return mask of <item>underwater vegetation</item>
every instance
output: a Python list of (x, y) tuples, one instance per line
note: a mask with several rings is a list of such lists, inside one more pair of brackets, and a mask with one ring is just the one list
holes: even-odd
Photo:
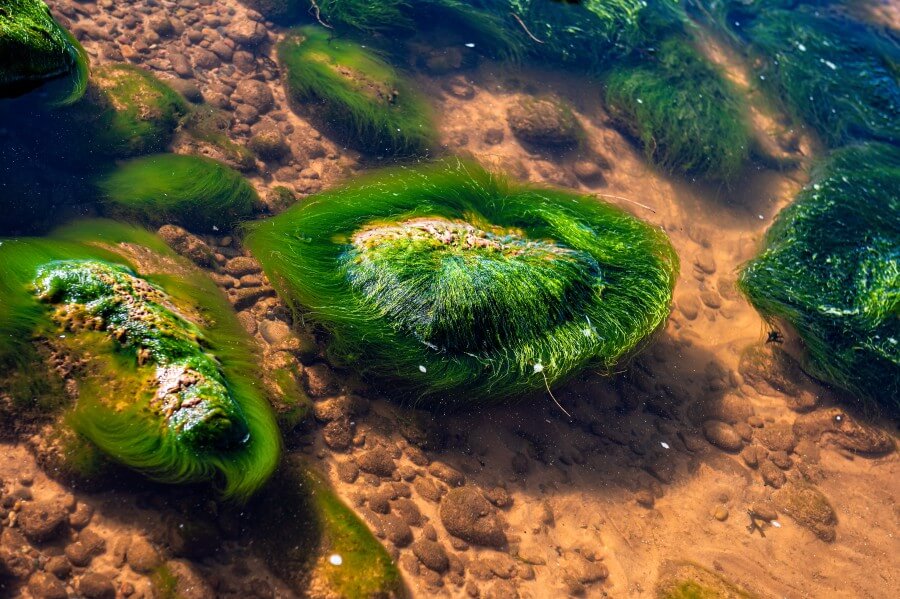
[(328, 30), (318, 27), (305, 27), (293, 31), (279, 44), (278, 57), (285, 70), (285, 84), (289, 97), (300, 104), (309, 104), (322, 121), (338, 131), (348, 143), (366, 151), (395, 155), (406, 155), (426, 152), (434, 142), (435, 136), (428, 104), (401, 75), (375, 53), (351, 41), (329, 38)]
[(606, 78), (606, 103), (612, 117), (641, 142), (647, 159), (664, 169), (708, 179), (729, 180), (740, 171), (749, 154), (750, 137), (743, 104), (736, 92), (720, 73), (682, 37), (671, 37), (662, 43), (654, 56), (635, 62), (625, 61), (612, 68)]
[(795, 328), (808, 350), (808, 368), (812, 375), (865, 398), (881, 403), (887, 410), (900, 411), (900, 220), (900, 149), (873, 142), (837, 150), (819, 166), (811, 184), (800, 193), (794, 204), (783, 210), (767, 233), (764, 252), (745, 266), (737, 283), (756, 309), (767, 319), (783, 319)]
[(252, 224), (246, 241), (283, 298), (295, 311), (325, 327), (332, 335), (330, 356), (380, 380), (392, 380), (413, 400), (435, 407), (507, 398), (551, 386), (589, 365), (608, 370), (632, 351), (666, 320), (679, 261), (663, 232), (597, 200), (558, 190), (515, 186), (471, 163), (451, 161), (420, 167), (384, 171), (346, 187), (320, 194), (270, 220)]
[(364, 0), (318, 0), (321, 19), (340, 30), (367, 34), (404, 35), (441, 23), (463, 32), (478, 52), (495, 57), (519, 59), (528, 56), (587, 70), (601, 69), (609, 59), (626, 54), (638, 46), (650, 44), (665, 32), (678, 27), (682, 17), (678, 2), (647, 2), (643, 0), (587, 0), (576, 3), (551, 2), (544, 0), (424, 0), (413, 2), (402, 0), (375, 2)]
[[(43, 238), (4, 240), (0, 247), (0, 300), (6, 309), (0, 315), (0, 381), (25, 373), (37, 383), (62, 378), (77, 384), (77, 403), (65, 409), (58, 425), (72, 428), (110, 459), (164, 483), (214, 482), (225, 496), (243, 501), (259, 488), (273, 472), (280, 454), (280, 438), (271, 409), (257, 385), (252, 346), (229, 306), (213, 284), (147, 232), (107, 221), (80, 221)], [(31, 395), (11, 398), (24, 414), (42, 407), (30, 405)], [(27, 391), (27, 384), (5, 389)], [(79, 469), (78, 455), (68, 466)]]
[(663, 567), (657, 587), (655, 596), (659, 599), (752, 599), (756, 596), (736, 586), (723, 578), (718, 574), (691, 562), (669, 562)]
[(122, 64), (103, 65), (92, 72), (86, 99), (77, 107), (83, 110), (73, 110), (72, 118), (77, 125), (89, 131), (93, 147), (112, 156), (123, 157), (160, 152), (168, 146), (180, 121), (187, 111), (187, 104), (180, 95), (148, 71), (132, 65)]
[(208, 158), (188, 155), (161, 154), (133, 159), (122, 164), (99, 180), (98, 187), (103, 193), (102, 202), (109, 212), (155, 226), (167, 223), (179, 224), (193, 230), (227, 229), (251, 214), (258, 197), (254, 188), (237, 172), (223, 164)]
[(714, 16), (738, 44), (747, 46), (752, 57), (758, 59), (761, 84), (783, 100), (791, 114), (816, 130), (830, 148), (838, 147), (856, 140), (871, 139), (896, 142), (900, 139), (900, 75), (900, 52), (896, 40), (886, 39), (872, 28), (823, 2), (776, 2), (735, 3), (714, 3)]
[(17, 96), (32, 90), (50, 81), (56, 80), (56, 88), (52, 93), (53, 103), (61, 105), (77, 101), (84, 93), (88, 77), (89, 65), (87, 54), (74, 37), (54, 20), (47, 5), (41, 0), (5, 0), (0, 11), (0, 98)]
[[(266, 560), (278, 574), (300, 586), (318, 589), (320, 595), (356, 599), (379, 597), (407, 597), (407, 593), (398, 567), (385, 548), (350, 507), (345, 504), (324, 478), (304, 462), (295, 461), (296, 468), (281, 470), (268, 487), (246, 508), (253, 520), (253, 529), (247, 531), (261, 547)], [(339, 568), (331, 561), (335, 555), (341, 557)]]
[(70, 206), (94, 204), (96, 200), (96, 191), (90, 182), (97, 176), (113, 168), (116, 159), (165, 150), (189, 108), (175, 91), (148, 71), (130, 65), (112, 64), (93, 69), (85, 95), (71, 105), (60, 107), (33, 101), (37, 92), (19, 98), (0, 100), (0, 137), (0, 201), (7, 217), (0, 220), (0, 230), (17, 233), (34, 231), (59, 221)]

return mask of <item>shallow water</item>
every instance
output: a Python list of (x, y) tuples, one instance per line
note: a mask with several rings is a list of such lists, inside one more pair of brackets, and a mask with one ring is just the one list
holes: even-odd
[[(108, 121), (70, 118), (92, 146), (75, 151), (65, 110), (36, 108), (48, 87), (16, 99), (0, 99), (2, 153), (15, 168), (0, 172), (12, 206), (0, 220), (0, 251), (42, 236), (49, 251), (129, 263), (162, 290), (161, 300), (220, 362), (217, 372), (254, 420), (250, 435), (272, 435), (269, 460), (244, 456), (195, 477), (106, 461), (71, 415), (106, 388), (116, 390), (105, 408), (122, 414), (147, 390), (134, 381), (152, 368), (91, 360), (117, 342), (128, 347), (127, 333), (100, 338), (113, 327), (37, 330), (18, 302), (0, 306), (0, 331), (19, 334), (62, 379), (58, 387), (27, 386), (24, 362), (4, 359), (14, 340), (0, 344), (0, 525), (0, 595), (14, 597), (351, 597), (362, 596), (533, 597), (890, 597), (898, 595), (898, 473), (896, 397), (875, 404), (811, 376), (804, 343), (789, 323), (765, 321), (735, 286), (742, 265), (761, 253), (765, 231), (813, 177), (813, 168), (837, 146), (761, 82), (758, 57), (692, 9), (689, 43), (739, 100), (750, 146), (737, 174), (724, 181), (664, 168), (605, 99), (606, 70), (541, 56), (554, 31), (529, 18), (510, 25), (527, 51), (511, 61), (468, 28), (438, 13), (401, 35), (344, 29), (324, 1), (303, 7), (294, 22), (329, 30), (327, 44), (355, 40), (402, 73), (394, 87), (364, 81), (363, 92), (397, 105), (396, 94), (420, 93), (435, 129), (432, 138), (403, 158), (380, 150), (395, 142), (375, 132), (375, 150), (361, 148), (361, 129), (349, 135), (324, 101), (290, 99), (278, 46), (290, 27), (267, 20), (239, 0), (50, 0), (53, 16), (82, 43), (93, 68), (127, 62), (151, 72), (187, 99), (162, 148), (106, 152), (82, 127), (110, 127)], [(316, 205), (324, 193), (391, 165), (417, 166), (436, 158), (471, 159), (515, 182), (546, 185), (590, 195), (664, 231), (680, 260), (670, 315), (660, 328), (608, 374), (591, 366), (529, 395), (497, 405), (475, 404), (451, 413), (408, 407), (402, 386), (363, 376), (365, 366), (329, 348), (330, 339), (311, 315), (285, 301), (284, 286), (243, 242), (249, 222), (273, 217), (293, 205)], [(144, 209), (105, 197), (90, 183), (126, 158), (160, 152), (208, 156), (237, 169), (259, 198), (217, 207), (216, 182), (194, 185), (181, 213), (172, 197), (200, 176), (188, 173), (156, 195), (167, 199)], [(900, 25), (893, 2), (830, 3), (857, 21), (895, 57)], [(524, 104), (524, 120), (537, 115), (528, 98), (551, 99), (569, 115), (547, 131), (512, 116)], [(188, 261), (136, 233), (79, 224), (78, 218), (98, 216), (150, 228)], [(0, 298), (30, 296), (1, 282)], [(150, 171), (149, 180), (175, 181), (173, 173)], [(224, 485), (255, 491), (223, 497)], [(896, 188), (885, 193), (890, 207), (898, 203)], [(142, 448), (151, 458), (169, 445)], [(204, 206), (204, 219), (191, 214), (190, 206)], [(896, 145), (889, 131), (876, 139)], [(75, 222), (65, 234), (48, 231)], [(93, 334), (83, 346), (71, 339)]]

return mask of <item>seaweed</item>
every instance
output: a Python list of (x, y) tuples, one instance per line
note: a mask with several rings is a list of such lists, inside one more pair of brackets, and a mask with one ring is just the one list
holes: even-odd
[(384, 547), (351, 508), (345, 505), (327, 481), (304, 461), (296, 460), (294, 469), (281, 471), (264, 494), (248, 506), (248, 535), (254, 536), (266, 559), (277, 573), (297, 587), (317, 589), (321, 595), (356, 599), (402, 597), (408, 596), (399, 570)]
[[(214, 482), (225, 497), (244, 501), (264, 484), (273, 472), (280, 456), (280, 439), (275, 418), (259, 387), (253, 346), (215, 285), (148, 232), (107, 221), (78, 221), (43, 238), (6, 239), (0, 245), (0, 302), (5, 308), (0, 314), (0, 373), (24, 371), (45, 372), (60, 363), (74, 364), (67, 377), (77, 384), (78, 401), (60, 415), (60, 424), (68, 426), (114, 461), (164, 483)], [(38, 349), (49, 346), (55, 355), (69, 359), (47, 361)]]
[(328, 31), (319, 27), (304, 27), (293, 31), (278, 45), (278, 57), (285, 70), (285, 84), (289, 97), (296, 102), (311, 104), (324, 122), (338, 131), (347, 142), (365, 151), (395, 155), (425, 154), (434, 143), (435, 135), (428, 105), (411, 84), (375, 53), (354, 42), (329, 38)]
[(109, 212), (155, 226), (173, 222), (195, 230), (230, 229), (241, 219), (251, 214), (258, 199), (256, 191), (239, 173), (220, 163), (207, 158), (185, 155), (161, 154), (134, 159), (119, 166), (112, 172), (100, 178), (97, 184), (103, 195), (102, 201)]
[(727, 180), (735, 178), (749, 155), (750, 137), (743, 104), (736, 92), (716, 68), (711, 65), (682, 37), (672, 37), (663, 42), (652, 58), (636, 63), (627, 61), (613, 67), (606, 78), (606, 102), (612, 117), (641, 142), (647, 158), (664, 169), (707, 179)]
[(669, 562), (664, 565), (657, 585), (656, 594), (657, 599), (754, 599), (754, 595), (736, 586), (718, 574), (691, 562)]
[(900, 122), (896, 117), (900, 108), (900, 51), (896, 39), (880, 34), (877, 29), (855, 18), (839, 3), (822, 1), (772, 0), (744, 3), (732, 1), (719, 2), (694, 2), (720, 30), (728, 34), (733, 43), (745, 49), (757, 64), (761, 84), (783, 102), (788, 112), (817, 131), (829, 147), (834, 148), (860, 140), (871, 139), (896, 143), (900, 138)]
[(802, 191), (793, 204), (781, 212), (766, 235), (764, 252), (743, 268), (737, 285), (766, 319), (787, 321), (803, 340), (807, 354), (807, 369), (815, 376), (897, 413), (900, 408), (900, 233), (900, 151), (891, 146), (873, 142), (837, 150), (818, 167), (811, 184)]
[(47, 5), (41, 0), (5, 0), (4, 5), (0, 10), (0, 98), (17, 96), (54, 81), (50, 95), (54, 105), (66, 105), (76, 102), (85, 92), (89, 71), (89, 63), (87, 55), (75, 38), (55, 21)]
[(378, 380), (391, 382), (405, 399), (435, 407), (468, 404), (514, 397), (558, 383), (588, 365), (607, 371), (635, 349), (667, 318), (678, 262), (664, 233), (596, 199), (556, 190), (515, 186), (469, 162), (449, 161), (416, 168), (389, 169), (339, 190), (323, 193), (267, 221), (249, 225), (248, 244), (280, 294), (297, 313), (322, 325), (333, 334), (328, 354)]
[(101, 66), (92, 73), (85, 100), (65, 115), (83, 133), (87, 129), (91, 148), (110, 156), (121, 158), (164, 151), (170, 143), (175, 131), (188, 109), (184, 99), (175, 91), (148, 71), (136, 66), (124, 64), (114, 64)]

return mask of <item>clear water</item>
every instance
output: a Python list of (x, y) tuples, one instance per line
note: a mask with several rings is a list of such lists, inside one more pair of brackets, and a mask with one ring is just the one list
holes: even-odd
[(0, 597), (889, 597), (897, 594), (897, 419), (900, 390), (900, 76), (900, 10), (888, 1), (391, 0), (50, 0), (0, 1)]

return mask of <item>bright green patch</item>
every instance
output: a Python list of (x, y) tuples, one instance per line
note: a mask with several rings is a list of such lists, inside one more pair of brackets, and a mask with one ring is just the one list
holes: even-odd
[[(45, 348), (75, 365), (66, 377), (77, 384), (78, 401), (61, 420), (115, 461), (164, 483), (214, 482), (226, 497), (244, 500), (268, 480), (279, 458), (280, 440), (274, 417), (259, 387), (252, 345), (215, 285), (164, 246), (159, 239), (143, 231), (104, 221), (81, 221), (44, 238), (22, 238), (0, 242), (0, 326), (0, 374), (19, 371), (44, 371), (50, 367), (40, 351)], [(69, 467), (92, 467), (96, 457), (88, 451), (84, 461), (74, 455)]]
[(819, 167), (810, 185), (801, 192), (793, 204), (781, 212), (766, 235), (764, 253), (745, 266), (737, 283), (757, 310), (768, 319), (784, 319), (797, 330), (808, 351), (808, 367), (815, 376), (894, 410), (900, 409), (900, 232), (900, 151), (890, 146), (872, 143), (838, 150)]
[(254, 517), (252, 533), (265, 552), (266, 559), (276, 572), (299, 587), (320, 589), (323, 595), (355, 599), (366, 599), (372, 597), (407, 597), (400, 573), (386, 550), (350, 508), (346, 506), (322, 477), (305, 464), (298, 464), (292, 471), (281, 472), (264, 495), (249, 508)]
[(435, 134), (428, 105), (408, 81), (372, 51), (350, 41), (330, 39), (327, 30), (319, 27), (306, 27), (292, 31), (280, 44), (278, 50), (279, 59), (285, 71), (285, 85), (291, 99), (302, 104), (309, 104), (322, 121), (340, 133), (346, 141), (366, 151), (391, 155), (405, 155), (425, 153), (434, 145)]
[(0, 8), (0, 97), (16, 96), (53, 80), (57, 80), (58, 88), (52, 92), (57, 104), (70, 104), (78, 100), (85, 92), (89, 68), (88, 58), (84, 50), (74, 37), (54, 20), (47, 5), (41, 0), (5, 0)]
[(187, 110), (187, 105), (179, 94), (146, 70), (131, 65), (116, 64), (100, 67), (92, 73), (88, 94), (81, 110), (76, 110), (74, 116), (81, 126), (91, 128), (92, 143), (104, 151), (118, 158), (164, 151), (169, 144), (176, 128)]
[(744, 106), (737, 93), (718, 71), (682, 38), (671, 38), (662, 43), (655, 57), (614, 67), (607, 78), (606, 101), (611, 115), (642, 143), (646, 157), (666, 170), (710, 179), (727, 180), (738, 174), (748, 156), (750, 144), (749, 130), (744, 117)]
[(109, 211), (152, 225), (175, 223), (194, 230), (226, 230), (251, 214), (258, 197), (255, 190), (239, 173), (216, 161), (204, 157), (169, 154), (162, 154), (132, 160), (123, 164), (110, 174), (102, 178), (98, 185), (104, 196), (102, 200)]
[(391, 388), (435, 405), (466, 403), (517, 396), (561, 381), (588, 365), (609, 371), (622, 358), (636, 349), (667, 317), (678, 261), (663, 232), (595, 199), (561, 191), (514, 186), (472, 164), (451, 162), (383, 172), (345, 188), (321, 194), (271, 220), (253, 225), (247, 242), (286, 302), (333, 333), (330, 355), (376, 378), (395, 380)]

